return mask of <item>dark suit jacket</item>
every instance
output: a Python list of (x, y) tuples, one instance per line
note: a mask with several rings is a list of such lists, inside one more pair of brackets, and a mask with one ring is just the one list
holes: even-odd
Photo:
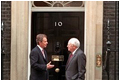
[(31, 52), (30, 55), (30, 61), (31, 69), (30, 80), (45, 80), (49, 79), (48, 69), (47, 71), (46, 67), (48, 61), (47, 59), (47, 55), (46, 51), (44, 51), (46, 59), (44, 58), (41, 51), (37, 45)]
[(66, 70), (65, 75), (67, 80), (84, 80), (85, 78), (85, 74), (86, 70), (85, 66), (86, 68), (86, 57), (82, 50), (81, 49), (77, 49), (75, 53), (68, 64), (66, 66)]

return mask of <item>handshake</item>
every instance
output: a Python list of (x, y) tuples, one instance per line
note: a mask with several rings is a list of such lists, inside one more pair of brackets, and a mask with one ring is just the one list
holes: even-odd
[(54, 67), (55, 66), (51, 64), (51, 60), (47, 65), (47, 69), (50, 69)]

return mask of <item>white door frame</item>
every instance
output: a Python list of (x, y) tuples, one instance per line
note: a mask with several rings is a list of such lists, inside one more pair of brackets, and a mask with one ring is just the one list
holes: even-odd
[(28, 40), (29, 38), (28, 43), (28, 79), (29, 81), (30, 71), (30, 60), (29, 55), (31, 51), (30, 48), (31, 50), (31, 18), (32, 12), (47, 12), (45, 11), (50, 12), (85, 12), (85, 8), (83, 7), (45, 7), (39, 8), (35, 7), (33, 8), (32, 9), (31, 4), (32, 6), (31, 1), (29, 1), (29, 27), (28, 31), (29, 35), (28, 33)]

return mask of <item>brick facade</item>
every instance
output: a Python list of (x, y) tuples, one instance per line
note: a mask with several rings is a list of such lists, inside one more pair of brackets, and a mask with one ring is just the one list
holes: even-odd
[(1, 79), (8, 80), (10, 79), (10, 54), (11, 40), (11, 2), (9, 1), (1, 1), (1, 22), (3, 22), (3, 27), (4, 27), (3, 32), (2, 36), (3, 34), (2, 46), (4, 50), (4, 54), (1, 54), (2, 59), (1, 60), (2, 63), (0, 63), (4, 65), (1, 65), (2, 70), (1, 73)]
[[(107, 46), (106, 47), (107, 38), (106, 40), (107, 36), (107, 21), (109, 18), (110, 22), (110, 40), (112, 44), (111, 45), (111, 50), (116, 50), (116, 52), (111, 52), (109, 62), (109, 79), (112, 80), (117, 79), (118, 81), (119, 77), (119, 53), (118, 49), (119, 45), (119, 34), (118, 36), (119, 28), (119, 2), (115, 1), (104, 1), (104, 9), (103, 9), (104, 11), (103, 16), (104, 14), (103, 23), (103, 61), (104, 59), (105, 53)], [(11, 1), (1, 1), (1, 20), (4, 24), (3, 27), (4, 25), (3, 35), (2, 48), (4, 48), (4, 54), (1, 54), (2, 59), (1, 60), (2, 63), (1, 68), (2, 69), (1, 72), (1, 79), (5, 80), (9, 80), (10, 78), (10, 59), (11, 53), (10, 55), (11, 43), (10, 45), (11, 41)], [(103, 71), (103, 80), (108, 79), (107, 75), (105, 71)]]
[(118, 23), (119, 25), (119, 2), (115, 1), (104, 1), (104, 5), (103, 9), (104, 7), (103, 11), (104, 9), (103, 13), (104, 11), (103, 16), (104, 14), (103, 19), (103, 60), (104, 60), (107, 47), (106, 42), (108, 41), (107, 36), (108, 38), (108, 34), (107, 31), (108, 33), (107, 24), (108, 18), (110, 22), (110, 30), (109, 28), (110, 34), (110, 39), (111, 43), (110, 48), (111, 52), (109, 54), (109, 61), (107, 65), (108, 67), (109, 65), (109, 77), (108, 76), (105, 69), (105, 71), (103, 71), (103, 76), (102, 78), (106, 80), (109, 78), (111, 81), (112, 80), (119, 79), (119, 66), (118, 68), (119, 64), (119, 55), (118, 51), (119, 47), (118, 49), (119, 42), (118, 33), (119, 27)]

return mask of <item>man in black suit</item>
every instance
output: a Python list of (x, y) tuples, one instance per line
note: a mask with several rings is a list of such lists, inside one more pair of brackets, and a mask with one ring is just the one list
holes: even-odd
[(44, 34), (39, 34), (36, 36), (36, 40), (37, 46), (34, 48), (33, 48), (30, 54), (30, 61), (31, 69), (30, 80), (48, 80), (49, 78), (48, 68), (49, 69), (50, 69), (54, 67), (54, 65), (51, 65), (51, 62), (48, 63), (47, 56), (47, 54), (45, 50), (43, 49), (46, 48), (48, 43), (47, 40), (47, 36)]
[(86, 65), (86, 57), (82, 50), (78, 47), (80, 47), (80, 43), (78, 39), (76, 38), (71, 38), (68, 42), (67, 48), (68, 46), (68, 51), (72, 52), (71, 53), (69, 56), (66, 66), (66, 70), (65, 75), (67, 80), (84, 80), (85, 79)]

